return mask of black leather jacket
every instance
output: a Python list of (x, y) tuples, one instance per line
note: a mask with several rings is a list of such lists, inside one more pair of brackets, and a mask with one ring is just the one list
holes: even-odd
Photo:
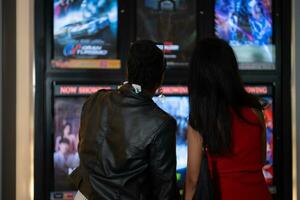
[(82, 110), (81, 123), (79, 137), (79, 146), (80, 166), (75, 170), (71, 176), (78, 189), (90, 200), (115, 200), (119, 199), (126, 200), (173, 200), (178, 198), (176, 187), (176, 153), (175, 149), (176, 139), (176, 122), (173, 118), (163, 111), (152, 101), (151, 97), (142, 92), (138, 94), (134, 92), (134, 90), (131, 85), (127, 84), (115, 91), (108, 91), (102, 90), (91, 96), (85, 103)]

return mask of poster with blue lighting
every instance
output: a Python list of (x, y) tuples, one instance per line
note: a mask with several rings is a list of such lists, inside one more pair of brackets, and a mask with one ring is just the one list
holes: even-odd
[(53, 9), (53, 20), (54, 59), (117, 59), (117, 43), (118, 21), (118, 0), (54, 0)]
[(235, 51), (241, 69), (252, 70), (271, 70), (275, 69), (275, 47), (273, 43), (273, 29), (272, 6), (272, 0), (216, 0), (215, 9), (215, 32), (216, 36), (225, 40), (228, 41)]
[(158, 97), (154, 97), (153, 100), (160, 108), (169, 114), (176, 119), (177, 124), (176, 139), (176, 145), (177, 165), (177, 183), (179, 188), (183, 190), (185, 179), (186, 170), (187, 164), (187, 132), (189, 112), (189, 101), (188, 96), (167, 96), (162, 99)]

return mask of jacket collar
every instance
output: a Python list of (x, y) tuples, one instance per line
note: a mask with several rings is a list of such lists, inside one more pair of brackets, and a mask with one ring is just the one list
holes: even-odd
[(151, 100), (152, 102), (152, 96), (146, 92), (142, 90), (139, 92), (136, 91), (136, 90), (131, 84), (127, 83), (123, 85), (119, 88), (119, 91), (123, 94), (127, 96), (131, 96), (135, 98), (146, 100)]

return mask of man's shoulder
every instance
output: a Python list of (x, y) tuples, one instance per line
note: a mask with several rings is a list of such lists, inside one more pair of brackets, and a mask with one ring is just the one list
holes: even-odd
[(171, 123), (176, 124), (176, 120), (168, 113), (161, 109), (160, 107), (156, 106), (154, 109), (156, 113), (156, 117), (161, 121), (164, 123), (168, 123), (166, 122), (173, 124)]
[(153, 124), (155, 124), (155, 129), (154, 133), (157, 133), (166, 128), (166, 127), (171, 129), (175, 128), (176, 130), (177, 125), (176, 120), (169, 114), (157, 106), (154, 106), (152, 112), (150, 119), (147, 121)]
[(104, 100), (109, 94), (115, 92), (112, 90), (100, 89), (102, 90), (99, 90), (95, 93), (89, 96), (86, 101), (85, 100), (84, 106), (87, 106), (92, 105), (98, 102), (99, 101)]
[(115, 90), (112, 90), (102, 89), (100, 90), (99, 90), (95, 93), (90, 96), (89, 98), (93, 99), (94, 98), (102, 98), (106, 96), (111, 93), (115, 92)]

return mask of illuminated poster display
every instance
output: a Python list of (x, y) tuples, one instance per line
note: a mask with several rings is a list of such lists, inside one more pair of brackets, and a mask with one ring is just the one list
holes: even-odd
[(53, 20), (54, 18), (53, 27), (54, 59), (52, 62), (52, 66), (59, 68), (119, 68), (120, 63), (117, 59), (117, 43), (118, 21), (118, 5), (117, 0), (54, 0), (53, 9)]
[[(83, 104), (88, 96), (102, 89), (112, 90), (117, 88), (110, 86), (88, 85), (57, 85), (54, 89), (55, 96), (54, 101), (54, 140), (53, 153), (54, 175), (54, 190), (51, 194), (51, 199), (55, 200), (62, 199), (72, 199), (76, 192), (76, 190), (68, 177), (71, 172), (79, 165), (79, 158), (77, 150), (81, 111)], [(163, 86), (162, 90), (165, 96), (161, 98), (157, 97), (153, 97), (153, 101), (162, 109), (175, 118), (177, 123), (176, 142), (177, 166), (177, 180), (178, 188), (182, 191), (184, 185), (187, 163), (187, 140), (186, 136), (188, 124), (189, 108), (188, 89), (184, 86)], [(259, 96), (265, 108), (264, 113), (266, 125), (266, 164), (263, 168), (265, 179), (271, 191), (272, 191), (274, 183), (273, 182), (274, 178), (273, 165), (274, 154), (273, 139), (274, 135), (273, 126), (273, 106), (272, 87), (266, 86), (246, 86), (246, 90), (251, 94)]]
[[(54, 190), (51, 194), (51, 199), (55, 200), (62, 199), (73, 199), (76, 192), (76, 190), (68, 177), (79, 164), (80, 160), (79, 159), (77, 145), (78, 147), (80, 119), (82, 107), (87, 97), (101, 89), (108, 89), (106, 90), (116, 89), (116, 87), (108, 86), (86, 85), (58, 85), (54, 87), (55, 98), (54, 99), (54, 140), (53, 153), (54, 175)], [(187, 161), (187, 151), (186, 134), (189, 114), (188, 93), (187, 87), (165, 87), (161, 88), (166, 96), (163, 100), (157, 97), (152, 98), (157, 105), (170, 114), (176, 119), (178, 127), (176, 135), (177, 170), (177, 182), (180, 189), (183, 189), (185, 177)]]
[(240, 69), (255, 70), (270, 70), (275, 69), (275, 48), (273, 44), (273, 30), (272, 7), (272, 0), (216, 0), (215, 9), (215, 33), (218, 37), (228, 41), (233, 48), (235, 52), (240, 65)]
[(250, 93), (259, 97), (264, 108), (263, 112), (264, 114), (266, 129), (266, 163), (263, 168), (263, 172), (266, 182), (269, 187), (270, 191), (275, 194), (274, 179), (274, 144), (273, 140), (274, 136), (274, 124), (273, 107), (274, 105), (272, 91), (272, 87), (266, 86), (246, 86), (246, 91)]
[(187, 66), (195, 44), (197, 32), (196, 29), (196, 1), (192, 0), (139, 0), (137, 3), (137, 39), (149, 39), (159, 43), (159, 47), (164, 51), (168, 67), (182, 67)]
[(154, 97), (153, 100), (160, 108), (169, 114), (175, 119), (177, 123), (176, 140), (176, 144), (177, 166), (177, 185), (180, 190), (181, 194), (183, 193), (187, 164), (187, 130), (188, 126), (189, 108), (189, 103), (188, 92), (187, 87), (182, 87), (178, 86), (174, 87), (170, 86), (165, 86), (161, 88), (165, 96), (165, 97), (161, 98), (157, 97)]
[(112, 89), (112, 86), (74, 85), (57, 85), (54, 89), (55, 96), (54, 101), (54, 137), (53, 139), (54, 143), (53, 150), (54, 184), (54, 190), (51, 194), (51, 200), (65, 200), (74, 199), (77, 190), (72, 183), (69, 176), (75, 168), (79, 166), (80, 159), (79, 161), (78, 149), (80, 121), (82, 107), (87, 97), (101, 89)]

